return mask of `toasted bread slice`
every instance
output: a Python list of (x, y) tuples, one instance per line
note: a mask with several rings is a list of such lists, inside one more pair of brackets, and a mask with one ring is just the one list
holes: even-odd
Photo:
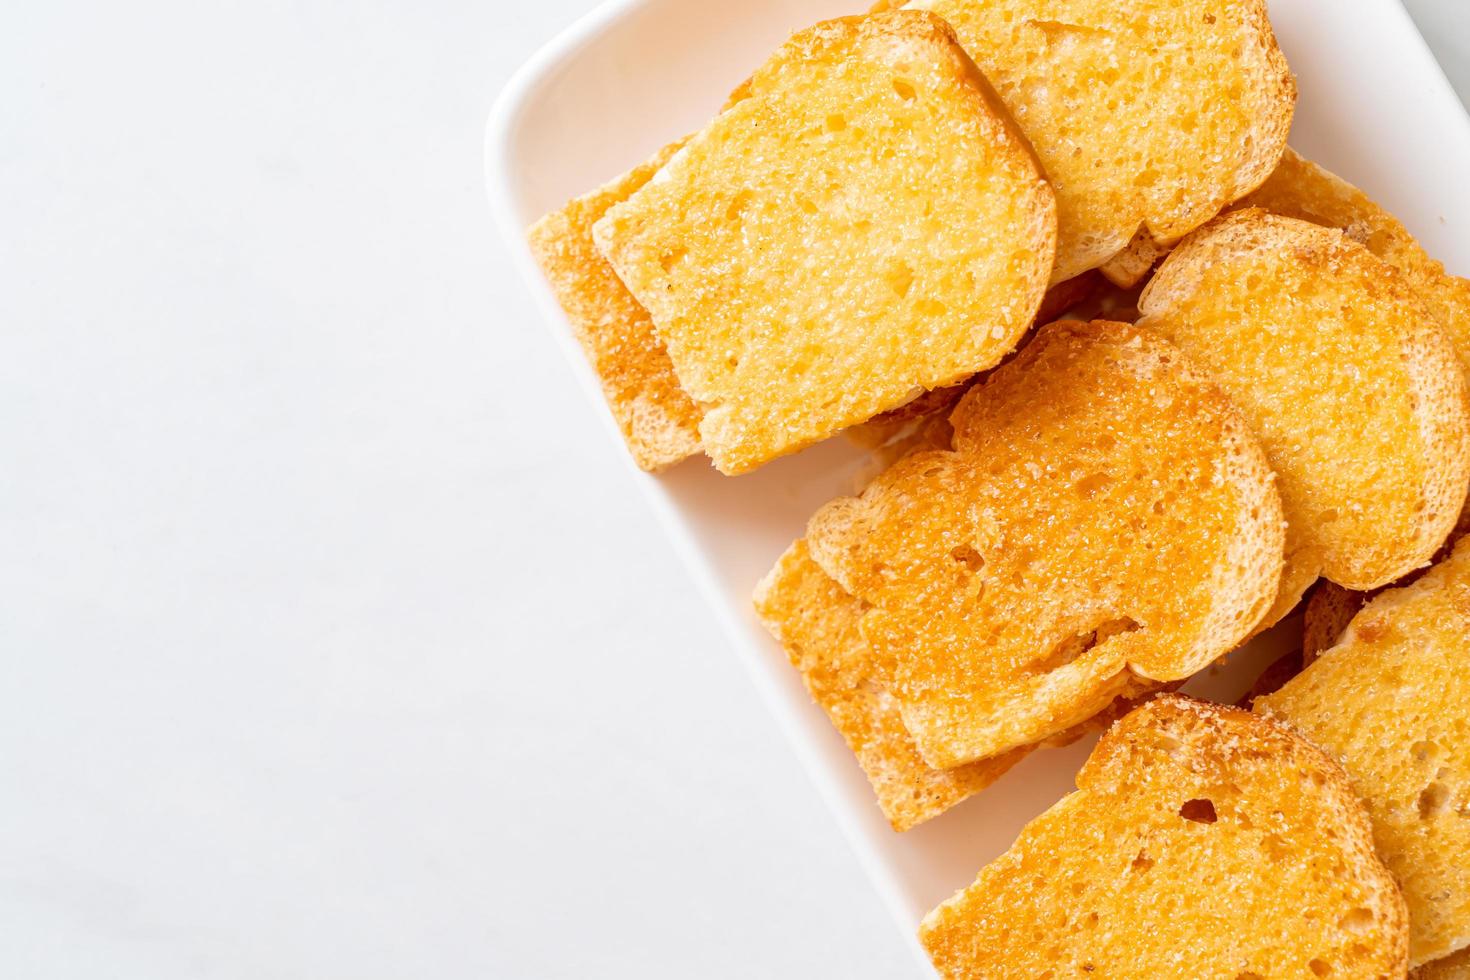
[(1345, 235), (1400, 271), (1450, 339), (1465, 369), (1470, 372), (1470, 280), (1446, 274), (1442, 264), (1432, 259), (1398, 220), (1372, 201), (1364, 192), (1332, 173), (1288, 149), (1272, 175), (1261, 187), (1241, 201), (1239, 206), (1264, 208), (1274, 213), (1342, 230)]
[[(877, 657), (860, 632), (864, 604), (848, 594), (812, 560), (805, 540), (796, 541), (755, 589), (754, 604), (762, 622), (788, 655), (812, 697), (825, 712), (853, 752), (875, 792), (880, 809), (896, 831), (903, 832), (938, 815), (984, 789), (1042, 743), (951, 769), (935, 769), (924, 762), (904, 725), (891, 691), (894, 663)], [(1101, 714), (1043, 743), (1054, 747), (1069, 744), (1092, 731), (1104, 729), (1152, 692), (1147, 685), (1136, 684)]]
[(739, 97), (639, 192), (611, 209), (593, 230), (599, 248), (653, 318), (682, 386), (705, 409), (699, 432), (706, 451), (724, 473), (740, 473), (903, 404), (918, 391), (947, 386), (998, 363), (1031, 324), (1049, 280), (1055, 243), (1055, 201), (1031, 150), (945, 23), (928, 13), (899, 11), (827, 22), (794, 35), (746, 84)]
[(1451, 555), (1410, 586), (1389, 590), (1372, 600), (1354, 618), (1338, 643), (1279, 691), (1258, 701), (1255, 710), (1287, 722), (1341, 763), (1372, 816), (1378, 852), (1405, 892), (1411, 920), (1411, 960), (1416, 965), (1470, 946), (1470, 539), (1462, 539)]
[(1353, 590), (1379, 587), (1428, 562), (1452, 529), (1470, 486), (1470, 419), (1463, 374), (1447, 339), (1402, 273), (1338, 231), (1252, 208), (1222, 216), (1176, 247), (1140, 297), (1141, 327), (1161, 333), (1216, 378), (1249, 421), (1276, 470), (1289, 527), (1283, 588), (1267, 624), (1288, 613), (1319, 574)]
[(928, 913), (919, 934), (941, 977), (959, 980), (1053, 977), (1220, 978), (1402, 977), (1406, 968), (1408, 924), (1402, 897), (1375, 854), (1368, 819), (1339, 766), (1287, 728), (1238, 710), (1166, 695), (1133, 712), (1106, 734), (1078, 775), (1078, 789), (1028, 825), (1010, 850), (981, 871), (974, 884)]
[(1410, 973), (1410, 980), (1470, 980), (1470, 948), (1451, 956), (1425, 964)]
[(811, 560), (805, 541), (794, 542), (756, 589), (755, 604), (759, 617), (788, 654), (815, 702), (820, 705), (853, 751), (875, 791), (881, 809), (896, 831), (903, 831), (938, 815), (991, 783), (1027, 754), (1022, 750), (951, 770), (934, 769), (923, 762), (901, 720), (891, 690), (893, 663), (876, 655), (860, 634), (863, 604), (844, 591)]
[(1040, 741), (1091, 717), (1137, 680), (1170, 681), (1188, 676), (1230, 650), (1254, 628), (1275, 594), (1282, 561), (1282, 514), (1263, 453), (1222, 392), (1192, 371), (1172, 345), (1124, 324), (1064, 322), (1045, 327), (1019, 355), (970, 391), (954, 412), (954, 451), (914, 452), (885, 472), (861, 496), (833, 501), (808, 526), (808, 541), (815, 560), (851, 594), (873, 606), (864, 616), (863, 632), (879, 657), (892, 658), (903, 720), (928, 764), (945, 769)]
[(697, 432), (701, 410), (678, 385), (668, 354), (648, 315), (594, 246), (592, 227), (611, 207), (625, 200), (647, 183), (683, 144), (676, 141), (627, 174), (541, 218), (528, 232), (530, 246), (601, 382), (604, 395), (632, 456), (641, 468), (655, 472), (701, 451)]
[[(1339, 230), (1400, 271), (1448, 335), (1463, 366), (1470, 372), (1470, 280), (1446, 274), (1443, 266), (1428, 255), (1401, 223), (1350, 183), (1288, 148), (1271, 176), (1257, 189), (1233, 205), (1232, 209), (1254, 207)], [(1127, 249), (1101, 268), (1113, 283), (1125, 288), (1141, 282), (1170, 248), (1154, 242), (1146, 232), (1141, 232)]]
[(1055, 276), (1058, 282), (1102, 265), (1126, 248), (1142, 225), (1151, 240), (1175, 241), (1266, 180), (1285, 148), (1296, 99), (1296, 86), (1271, 30), (1264, 0), (1206, 0), (1187, 3), (1165, 0), (918, 0), (908, 6), (930, 10), (951, 22), (962, 43), (995, 87), (1032, 143), (1057, 194), (1059, 231)]

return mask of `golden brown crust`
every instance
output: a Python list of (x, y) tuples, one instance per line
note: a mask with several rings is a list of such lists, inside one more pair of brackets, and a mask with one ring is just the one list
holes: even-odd
[(1045, 976), (1221, 978), (1321, 976), (1402, 977), (1407, 965), (1408, 923), (1402, 897), (1375, 853), (1368, 819), (1340, 767), (1288, 728), (1235, 709), (1166, 695), (1129, 714), (1106, 734), (1078, 775), (1078, 790), (1027, 826), (1010, 850), (981, 871), (974, 884), (928, 914), (919, 936), (942, 978), (1002, 980)]
[(925, 765), (902, 722), (891, 694), (892, 662), (875, 654), (859, 633), (863, 604), (846, 593), (811, 560), (805, 541), (797, 540), (755, 590), (755, 605), (762, 622), (785, 650), (813, 698), (847, 742), (872, 785), (880, 807), (896, 831), (904, 831), (934, 817), (990, 785), (1026, 755), (1026, 749), (947, 771)]
[(594, 228), (598, 247), (649, 312), (666, 344), (681, 385), (705, 409), (699, 432), (705, 448), (722, 472), (741, 473), (904, 403), (916, 392), (951, 385), (1001, 360), (1029, 326), (1045, 291), (1055, 242), (1055, 206), (1032, 151), (944, 22), (927, 13), (901, 11), (825, 22), (793, 36), (741, 90), (744, 94), (671, 160), (657, 179), (607, 214)]
[(649, 181), (682, 144), (682, 140), (666, 147), (631, 172), (543, 217), (527, 232), (531, 248), (601, 383), (604, 395), (634, 460), (644, 469), (655, 472), (700, 452), (698, 425), (701, 414), (697, 406), (678, 385), (668, 354), (646, 311), (627, 290), (593, 243), (592, 227), (614, 205), (625, 200)]
[(953, 451), (919, 451), (900, 460), (859, 497), (833, 501), (813, 518), (807, 535), (814, 559), (850, 593), (873, 604), (862, 625), (868, 641), (897, 664), (895, 691), (922, 755), (934, 766), (956, 765), (1049, 738), (1095, 715), (1142, 678), (1166, 682), (1186, 677), (1229, 650), (1254, 627), (1274, 595), (1281, 565), (1282, 532), (1279, 506), (1265, 459), (1225, 397), (1164, 341), (1121, 323), (1061, 323), (1044, 328), (1021, 354), (968, 393), (953, 416)]

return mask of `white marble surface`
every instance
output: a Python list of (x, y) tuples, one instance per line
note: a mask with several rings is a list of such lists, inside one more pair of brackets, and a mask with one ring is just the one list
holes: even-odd
[[(622, 466), (504, 262), (481, 199), (480, 140), (485, 109), (510, 70), (593, 0), (223, 4), (56, 2), (0, 10), (0, 718), (0, 976), (23, 978), (910, 977), (906, 951), (633, 492)], [(1462, 87), (1470, 76), (1470, 30), (1462, 0), (1410, 0), (1414, 12)]]

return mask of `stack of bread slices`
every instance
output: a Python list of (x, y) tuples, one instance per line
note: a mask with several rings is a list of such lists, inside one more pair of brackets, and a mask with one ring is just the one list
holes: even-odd
[[(1260, 0), (915, 0), (800, 30), (759, 68), (706, 127), (532, 227), (531, 245), (588, 354), (634, 460), (652, 472), (701, 453), (735, 476), (844, 431), (875, 451), (885, 468), (860, 494), (827, 503), (756, 588), (755, 609), (856, 756), (894, 830), (904, 831), (979, 793), (1029, 752), (1107, 728), (1072, 793), (1029, 825), (1011, 849), (922, 922), (921, 938), (944, 977), (1170, 976), (1227, 978), (1453, 976), (1470, 934), (1470, 543), (1449, 551), (1470, 489), (1470, 282), (1447, 275), (1396, 220), (1352, 186), (1286, 148), (1297, 91)], [(1276, 668), (1251, 710), (1205, 704), (1168, 692), (1294, 610), (1309, 598), (1308, 655)]]

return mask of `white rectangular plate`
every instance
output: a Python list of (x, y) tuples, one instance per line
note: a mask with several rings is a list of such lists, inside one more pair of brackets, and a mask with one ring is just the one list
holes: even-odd
[[(493, 208), (512, 253), (612, 438), (620, 440), (591, 371), (525, 245), (524, 230), (538, 216), (638, 163), (665, 143), (704, 124), (734, 87), (796, 28), (863, 8), (863, 0), (748, 0), (734, 5), (696, 0), (615, 0), (582, 20), (533, 58), (504, 90), (491, 117), (487, 141), (488, 186)], [(637, 474), (649, 501), (697, 581), (906, 936), (912, 937), (923, 912), (971, 880), (981, 866), (1009, 846), (1022, 825), (1068, 791), (1091, 742), (1036, 754), (987, 791), (933, 822), (900, 836), (887, 827), (853, 758), (750, 612), (750, 590), (822, 502), (855, 489), (865, 457), (839, 438), (740, 478), (723, 478), (702, 461), (691, 461), (658, 478)], [(1395, 213), (1453, 273), (1470, 274), (1470, 122), (1398, 0), (1272, 0), (1272, 22), (1301, 87), (1292, 146), (1355, 183)], [(1298, 639), (1287, 624), (1190, 685), (1189, 691), (1234, 701), (1263, 665)]]

